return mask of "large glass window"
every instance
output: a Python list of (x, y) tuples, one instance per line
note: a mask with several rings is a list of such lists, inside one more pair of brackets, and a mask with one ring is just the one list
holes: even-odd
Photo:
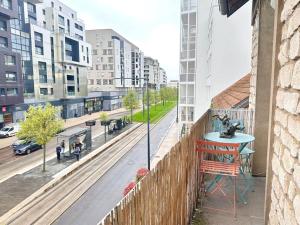
[(0, 0), (0, 6), (6, 9), (8, 9), (12, 10), (12, 0)]
[(5, 96), (6, 94), (5, 88), (0, 88), (0, 96)]
[(5, 65), (16, 65), (16, 60), (15, 56), (5, 55)]
[(35, 49), (35, 53), (38, 55), (43, 55), (44, 54), (43, 49), (43, 47), (36, 46)]
[(16, 82), (17, 76), (15, 72), (8, 72), (5, 74), (6, 78), (6, 82)]
[(8, 39), (4, 37), (1, 37), (0, 35), (0, 47), (7, 48), (8, 46)]
[(34, 33), (35, 37), (35, 41), (39, 42), (43, 42), (43, 35), (40, 33), (36, 32)]
[(75, 24), (75, 28), (81, 31), (83, 31), (83, 27), (76, 23)]
[(46, 62), (38, 62), (39, 72), (41, 74), (47, 74), (47, 67)]
[(7, 31), (7, 24), (5, 20), (1, 20), (0, 18), (0, 31)]
[(48, 89), (46, 88), (40, 88), (40, 94), (43, 95), (48, 95)]
[(63, 26), (65, 25), (64, 17), (60, 15), (58, 17), (58, 23)]
[(28, 2), (27, 5), (28, 11), (34, 13), (36, 13), (36, 6)]
[(7, 88), (7, 96), (17, 96), (18, 94), (18, 89), (16, 88)]

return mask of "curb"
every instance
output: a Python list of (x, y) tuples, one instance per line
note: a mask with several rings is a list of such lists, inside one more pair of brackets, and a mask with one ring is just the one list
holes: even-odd
[(67, 177), (89, 162), (114, 144), (127, 135), (139, 127), (143, 125), (141, 124), (136, 124), (131, 128), (126, 131), (113, 139), (109, 141), (83, 158), (79, 161), (74, 163), (65, 169), (58, 173), (54, 175), (54, 179), (49, 182), (25, 199), (13, 208), (0, 217), (0, 224), (5, 224), (5, 221), (9, 220), (10, 217), (18, 211), (24, 207), (32, 201), (40, 196), (55, 186), (62, 181)]

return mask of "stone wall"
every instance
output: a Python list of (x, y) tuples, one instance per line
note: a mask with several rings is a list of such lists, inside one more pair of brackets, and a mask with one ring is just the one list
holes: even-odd
[(259, 16), (257, 15), (255, 19), (255, 21), (253, 25), (252, 40), (252, 46), (251, 65), (251, 69), (250, 88), (249, 107), (249, 109), (255, 110), (255, 105), (256, 87), (257, 69), (258, 48), (258, 43), (259, 25)]
[(281, 13), (282, 31), (280, 50), (278, 57), (280, 64), (280, 70), (278, 76), (278, 89), (276, 95), (276, 101), (274, 133), (275, 134), (274, 143), (274, 154), (272, 160), (272, 168), (273, 172), (271, 196), (271, 204), (269, 218), (269, 225), (300, 225), (300, 0), (286, 0), (283, 4), (283, 9)]

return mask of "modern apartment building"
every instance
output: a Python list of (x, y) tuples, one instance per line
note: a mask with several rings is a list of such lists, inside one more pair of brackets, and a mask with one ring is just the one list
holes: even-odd
[(0, 127), (2, 127), (4, 123), (9, 123), (13, 122), (12, 117), (13, 105), (24, 102), (23, 95), (23, 81), (21, 73), (21, 56), (17, 53), (13, 52), (12, 46), (11, 31), (11, 26), (10, 19), (18, 17), (18, 7), (17, 0), (0, 0)]
[(153, 89), (159, 89), (160, 87), (160, 65), (158, 60), (150, 57), (145, 57), (144, 66), (144, 71), (145, 77), (148, 77), (149, 79), (149, 87)]
[(167, 76), (166, 71), (162, 68), (160, 67), (159, 82), (159, 88), (162, 88), (167, 86)]
[(110, 91), (114, 92), (119, 91), (123, 91), (129, 88), (134, 88), (138, 90), (142, 88), (144, 83), (144, 56), (142, 51), (135, 45), (113, 30), (111, 29), (97, 29), (95, 30), (87, 30), (86, 33), (87, 41), (92, 44), (93, 64), (92, 68), (88, 72), (88, 86), (89, 92), (93, 92)]
[(198, 0), (182, 0), (181, 7), (181, 33), (180, 56), (180, 84), (179, 88), (180, 96), (180, 124), (184, 132), (188, 131), (190, 126), (209, 108), (213, 97), (250, 72), (251, 68), (251, 26), (247, 22), (251, 20), (251, 6), (249, 2), (237, 13), (229, 18), (226, 18), (220, 15), (217, 1), (206, 0), (202, 1)]

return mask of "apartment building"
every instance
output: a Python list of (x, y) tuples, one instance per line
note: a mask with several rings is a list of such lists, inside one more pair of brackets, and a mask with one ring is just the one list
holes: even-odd
[(17, 0), (1, 0), (0, 3), (0, 129), (5, 123), (9, 123), (13, 122), (12, 115), (13, 108), (14, 104), (21, 103), (24, 101), (23, 96), (23, 81), (21, 71), (21, 58), (19, 54), (14, 52), (12, 48), (11, 30), (11, 26), (10, 19), (18, 17), (18, 7)]
[(142, 51), (135, 45), (113, 30), (111, 29), (97, 29), (95, 30), (86, 30), (86, 36), (87, 40), (92, 46), (92, 51), (93, 57), (92, 62), (93, 66), (88, 72), (88, 88), (89, 92), (99, 92), (106, 91), (110, 92), (123, 91), (132, 88), (139, 90), (144, 86), (144, 56)]
[[(206, 0), (202, 1), (198, 0), (182, 0), (181, 7), (181, 33), (180, 56), (180, 83), (179, 87), (180, 103), (180, 126), (184, 130), (188, 131), (190, 126), (210, 107), (212, 98), (251, 71), (251, 26), (247, 21), (251, 21), (251, 6), (249, 2), (237, 13), (229, 18), (226, 18), (220, 15), (219, 8), (217, 0)], [(245, 23), (250, 25), (245, 27)]]
[(162, 88), (167, 86), (167, 76), (166, 71), (162, 68), (160, 67), (159, 82), (159, 88)]
[(153, 89), (159, 89), (160, 87), (160, 65), (158, 60), (150, 57), (145, 57), (144, 66), (144, 71), (145, 77), (148, 77), (149, 79), (148, 84), (149, 82), (149, 87)]

